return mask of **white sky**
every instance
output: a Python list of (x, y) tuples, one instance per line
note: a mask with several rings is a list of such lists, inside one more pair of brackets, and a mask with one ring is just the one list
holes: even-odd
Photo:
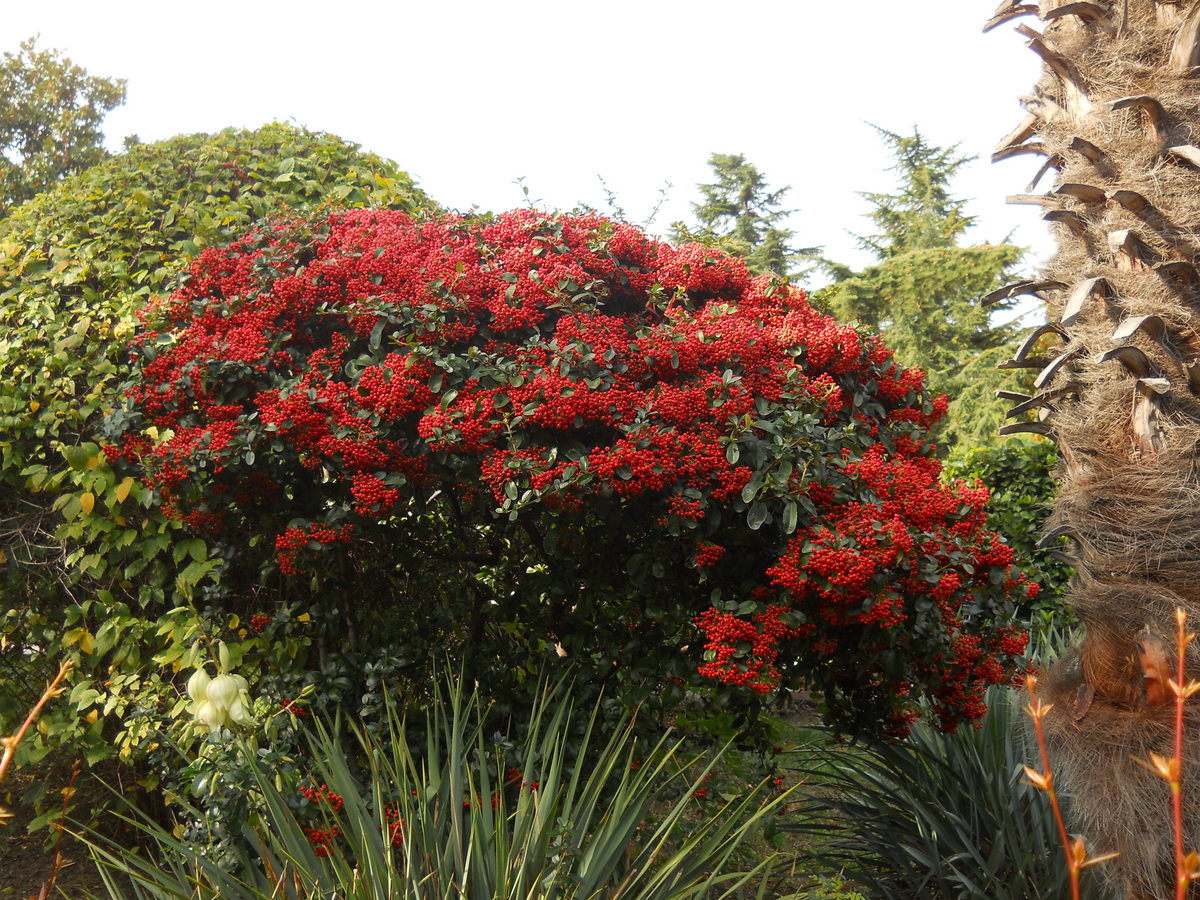
[(1017, 100), (1035, 81), (1038, 61), (1009, 26), (981, 35), (995, 0), (774, 0), (617, 0), (583, 3), (566, 0), (334, 2), (254, 0), (177, 3), (170, 0), (0, 0), (0, 50), (15, 50), (21, 39), (40, 33), (39, 47), (60, 49), (92, 73), (128, 79), (128, 103), (108, 116), (106, 131), (114, 148), (127, 133), (154, 141), (171, 135), (284, 120), (339, 135), (402, 164), (435, 199), (452, 208), (506, 209), (523, 203), (518, 176), (547, 207), (604, 206), (601, 174), (635, 222), (648, 215), (664, 182), (674, 185), (654, 228), (688, 216), (711, 152), (744, 153), (776, 186), (791, 185), (787, 204), (800, 210), (790, 223), (800, 245), (824, 245), (831, 256), (858, 265), (866, 263), (847, 231), (870, 231), (859, 191), (892, 189), (888, 153), (867, 122), (907, 134), (915, 124), (931, 140), (979, 157), (953, 185), (979, 223), (972, 240), (1005, 239), (1034, 248), (1030, 263), (1048, 254), (1050, 243), (1033, 207), (1005, 206), (1005, 194), (1021, 193), (1039, 164), (1032, 156), (990, 165), (990, 150), (1023, 116)]

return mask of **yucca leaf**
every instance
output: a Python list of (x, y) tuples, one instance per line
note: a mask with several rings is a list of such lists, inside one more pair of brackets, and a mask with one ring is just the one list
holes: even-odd
[(922, 725), (915, 726), (908, 739), (898, 744), (867, 747), (814, 746), (800, 751), (800, 772), (807, 797), (788, 829), (811, 834), (823, 841), (817, 855), (825, 870), (844, 873), (884, 897), (976, 898), (1033, 900), (1062, 897), (1066, 875), (1052, 820), (1041, 796), (1018, 776), (1026, 756), (1019, 699), (1000, 688), (989, 692), (989, 711), (979, 729), (964, 728), (951, 736)]
[[(151, 821), (134, 817), (135, 823), (157, 846), (153, 860), (92, 835), (93, 854), (107, 870), (105, 885), (111, 897), (129, 896), (117, 886), (123, 872), (135, 882), (135, 897), (180, 900), (322, 900), (331, 896), (352, 900), (702, 900), (741, 897), (772, 863), (769, 857), (746, 871), (736, 871), (736, 851), (755, 824), (773, 813), (782, 799), (764, 800), (754, 791), (696, 820), (693, 794), (721, 754), (701, 760), (684, 758), (680, 742), (665, 735), (650, 747), (643, 746), (630, 717), (602, 730), (599, 705), (590, 711), (576, 745), (577, 719), (567, 682), (549, 685), (518, 734), (522, 785), (505, 788), (506, 758), (484, 735), (485, 710), (455, 682), (437, 696), (425, 718), (422, 759), (414, 756), (405, 719), (387, 703), (382, 733), (372, 736), (351, 723), (313, 724), (310, 761), (314, 776), (343, 799), (339, 811), (321, 804), (322, 828), (340, 830), (335, 853), (319, 857), (273, 772), (264, 770), (251, 746), (242, 747), (241, 761), (250, 771), (258, 810), (246, 830), (236, 875), (225, 871)], [(394, 847), (386, 809), (393, 803), (403, 824)], [(685, 770), (699, 770), (695, 778), (680, 778)]]

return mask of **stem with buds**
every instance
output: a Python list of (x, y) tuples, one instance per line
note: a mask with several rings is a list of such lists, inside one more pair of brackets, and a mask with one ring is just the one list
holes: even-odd
[(1175, 696), (1175, 740), (1172, 759), (1162, 765), (1164, 761), (1152, 754), (1153, 769), (1167, 780), (1171, 788), (1176, 872), (1175, 900), (1184, 900), (1190, 883), (1200, 875), (1200, 856), (1194, 851), (1184, 852), (1182, 780), (1185, 700), (1200, 689), (1200, 682), (1185, 683), (1186, 656), (1187, 648), (1195, 636), (1186, 631), (1186, 613), (1182, 608), (1176, 608), (1177, 678), (1170, 683), (1170, 687)]
[(36, 900), (49, 900), (56, 884), (58, 874), (65, 864), (65, 860), (62, 850), (62, 840), (71, 799), (74, 793), (74, 786), (81, 768), (80, 762), (77, 760), (74, 765), (68, 786), (63, 791), (63, 801), (60, 815), (55, 827), (57, 831), (51, 868), (48, 878), (37, 895)]
[(1072, 900), (1080, 900), (1080, 873), (1083, 868), (1117, 857), (1115, 852), (1089, 858), (1083, 841), (1080, 837), (1071, 838), (1067, 831), (1060, 804), (1055, 789), (1043, 727), (1043, 719), (1053, 706), (1042, 703), (1036, 692), (1037, 677), (1031, 674), (1025, 680), (1031, 703), (1026, 708), (1033, 721), (1044, 772), (1040, 772), (1027, 765), (1023, 769), (1030, 782), (1048, 796), (1063, 848), (1068, 870), (1071, 895)]

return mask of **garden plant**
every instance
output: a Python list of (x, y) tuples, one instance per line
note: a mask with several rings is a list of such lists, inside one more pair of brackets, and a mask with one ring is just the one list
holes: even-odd
[[(300, 209), (387, 205), (415, 211), (430, 202), (395, 165), (335, 137), (284, 125), (270, 125), (251, 131), (233, 129), (137, 146), (64, 180), (0, 218), (0, 539), (0, 733), (16, 725), (35, 701), (41, 685), (65, 658), (73, 665), (68, 695), (43, 715), (38, 728), (21, 744), (18, 761), (31, 762), (57, 750), (66, 758), (83, 757), (89, 767), (116, 756), (128, 763), (143, 756), (177, 697), (170, 681), (199, 626), (187, 603), (211, 570), (208, 545), (162, 515), (149, 488), (132, 478), (118, 478), (95, 439), (101, 420), (119, 401), (120, 386), (131, 370), (126, 342), (137, 326), (135, 314), (151, 297), (168, 289), (197, 253), (264, 219)], [(288, 660), (303, 639), (304, 623), (281, 608), (277, 625), (247, 633)]]
[(401, 712), (388, 703), (383, 731), (373, 735), (341, 720), (309, 731), (309, 777), (288, 784), (259, 762), (252, 743), (239, 745), (253, 776), (249, 785), (259, 811), (248, 822), (236, 865), (224, 867), (149, 818), (137, 819), (154, 841), (148, 856), (100, 836), (92, 837), (110, 897), (123, 898), (400, 898), (631, 898), (671, 900), (768, 896), (773, 855), (751, 859), (739, 850), (746, 838), (779, 811), (788, 798), (768, 783), (730, 800), (705, 805), (697, 797), (723, 752), (691, 756), (676, 737), (641, 740), (627, 718), (615, 730), (602, 730), (603, 710), (576, 708), (566, 682), (542, 691), (527, 720), (514, 721), (514, 734), (490, 736), (482, 703), (456, 679), (437, 690), (419, 728), (411, 728)]
[[(875, 268), (840, 272), (840, 305), (871, 324), (841, 324), (780, 275), (795, 260), (765, 181), (743, 157), (714, 155), (714, 167), (755, 188), (754, 217), (732, 219), (755, 268), (721, 249), (721, 217), (679, 244), (594, 213), (449, 214), (393, 164), (330, 136), (274, 125), (130, 147), (4, 211), (0, 242), (0, 735), (26, 723), (0, 763), (77, 760), (124, 794), (77, 813), (113, 897), (768, 897), (801, 887), (746, 850), (789, 821), (834, 842), (817, 850), (854, 888), (910, 896), (1050, 896), (1069, 880), (1035, 786), (1019, 781), (1021, 748), (1006, 687), (1025, 669), (1028, 617), (1058, 623), (1067, 570), (1033, 543), (1052, 454), (1040, 444), (965, 456), (943, 469), (946, 401), (871, 328), (890, 322), (880, 283), (935, 284), (950, 319), (988, 324), (964, 302), (1006, 275), (1020, 252), (1007, 245), (958, 248), (963, 205), (940, 189), (962, 162), (954, 152), (890, 134), (914, 184), (933, 173), (934, 202), (872, 194), (884, 232)], [(1091, 3), (1047, 14), (1051, 35), (1031, 38), (1052, 69), (1030, 118), (1002, 153), (1046, 152), (1063, 173), (1052, 218), (1065, 228), (1060, 281), (1022, 282), (990, 295), (1003, 308), (1027, 291), (1049, 292), (1062, 321), (1035, 333), (1008, 368), (1038, 368), (1037, 394), (1016, 407), (1048, 413), (1013, 429), (1058, 437), (1066, 476), (1052, 538), (1071, 535), (1080, 579), (1071, 600), (1088, 636), (1044, 677), (1035, 720), (1096, 852), (1122, 851), (1111, 871), (1138, 897), (1162, 897), (1200, 829), (1178, 774), (1196, 769), (1182, 745), (1184, 642), (1167, 612), (1192, 603), (1191, 467), (1196, 416), (1188, 300), (1200, 278), (1181, 258), (1187, 205), (1173, 211), (1124, 158), (1156, 166), (1174, 191), (1200, 159), (1183, 138), (1190, 100), (1123, 96), (1063, 61), (1067, 52), (1138, 55), (1165, 72), (1200, 53), (1200, 16), (1148, 0), (1120, 21)], [(772, 782), (729, 797), (707, 780), (737, 749), (770, 757), (770, 711), (813, 702), (830, 734), (874, 743), (806, 752), (809, 802), (798, 806)], [(52, 778), (35, 785), (36, 826), (63, 822), (76, 782), (60, 795)], [(93, 820), (113, 803), (147, 844), (135, 849)], [(952, 341), (977, 364), (1009, 337), (1004, 327), (973, 340)], [(991, 503), (1013, 540), (997, 534), (979, 476), (1004, 482)], [(1155, 774), (1124, 763), (1154, 753), (1177, 762)], [(938, 357), (933, 378), (958, 385), (959, 361)], [(935, 225), (929, 244), (904, 243), (913, 223)], [(55, 700), (26, 715), (53, 671)], [(684, 727), (705, 752), (663, 734)], [(1137, 125), (1106, 145), (1104, 127)], [(1036, 10), (1006, 2), (997, 19)], [(1172, 35), (1171, 63), (1152, 42)]]
[(849, 732), (903, 733), (923, 696), (942, 728), (981, 716), (985, 687), (1005, 680), (1026, 639), (1012, 618), (1015, 603), (1037, 589), (1012, 567), (1012, 550), (984, 525), (985, 491), (967, 484), (944, 485), (928, 432), (946, 402), (924, 394), (920, 370), (898, 368), (878, 339), (811, 309), (801, 292), (769, 277), (751, 278), (741, 261), (695, 244), (676, 247), (597, 216), (547, 215), (531, 210), (495, 216), (416, 219), (402, 212), (351, 212), (264, 227), (201, 253), (178, 291), (145, 309), (126, 401), (107, 418), (106, 456), (157, 493), (164, 512), (210, 546), (216, 597), (241, 620), (290, 599), (311, 610), (328, 649), (386, 642), (412, 684), (424, 683), (424, 666), (448, 650), (500, 696), (514, 696), (547, 659), (566, 658), (579, 668), (581, 693), (604, 687), (619, 705), (672, 709), (690, 689), (749, 706), (786, 684), (821, 692), (825, 719)]

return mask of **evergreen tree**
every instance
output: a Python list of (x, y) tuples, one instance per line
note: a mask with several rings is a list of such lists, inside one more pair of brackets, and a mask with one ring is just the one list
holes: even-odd
[(34, 37), (21, 43), (18, 53), (5, 53), (0, 59), (0, 216), (11, 206), (29, 199), (66, 175), (81, 171), (106, 158), (100, 125), (106, 113), (125, 101), (125, 81), (92, 76), (56, 50), (37, 50)]
[(772, 274), (793, 280), (808, 270), (801, 263), (815, 256), (819, 248), (794, 248), (790, 245), (795, 232), (778, 224), (794, 211), (782, 208), (783, 197), (790, 188), (771, 189), (763, 173), (742, 155), (713, 153), (708, 161), (715, 179), (712, 183), (698, 185), (703, 201), (692, 204), (697, 225), (693, 229), (680, 222), (673, 224), (673, 239), (713, 244), (726, 251), (743, 257), (751, 271), (757, 274)]
[(862, 193), (874, 208), (870, 214), (878, 232), (859, 239), (860, 246), (873, 254), (878, 262), (860, 271), (829, 260), (822, 261), (836, 282), (817, 296), (841, 319), (861, 321), (884, 331), (900, 362), (925, 368), (931, 390), (947, 394), (952, 401), (943, 432), (944, 439), (960, 445), (988, 443), (993, 438), (1008, 405), (993, 396), (1007, 378), (994, 367), (1010, 355), (1015, 325), (994, 323), (993, 314), (1011, 308), (1015, 300), (1005, 300), (986, 310), (978, 298), (1006, 282), (1022, 256), (1022, 249), (1007, 243), (959, 246), (960, 239), (974, 220), (964, 212), (965, 201), (951, 195), (948, 185), (969, 158), (958, 155), (957, 148), (932, 146), (918, 131), (907, 137), (878, 129), (894, 154), (899, 185), (896, 193)]

